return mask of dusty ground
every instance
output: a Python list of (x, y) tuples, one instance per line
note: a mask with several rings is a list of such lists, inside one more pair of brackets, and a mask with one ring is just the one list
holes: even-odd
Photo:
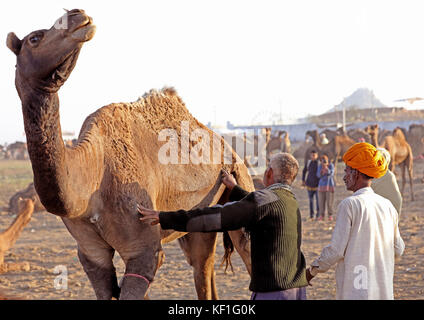
[[(77, 258), (76, 244), (59, 218), (47, 213), (36, 213), (10, 252), (5, 257), (5, 262), (17, 262), (28, 263), (26, 271), (12, 271), (0, 275), (0, 291), (27, 299), (96, 299), (93, 290)], [(417, 162), (415, 164), (415, 202), (410, 201), (409, 186), (406, 190), (406, 197), (400, 221), (400, 231), (406, 245), (405, 254), (396, 262), (394, 282), (395, 299), (424, 299), (424, 184), (420, 181), (423, 176), (424, 162)], [(159, 271), (149, 291), (150, 299), (180, 299), (185, 300), (196, 299), (191, 267), (186, 262), (177, 241), (163, 246), (166, 256), (164, 264)], [(303, 220), (303, 238), (302, 249), (309, 264), (329, 242), (335, 222), (326, 221), (318, 222), (309, 220), (309, 210), (306, 190), (300, 188), (299, 175), (294, 190), (300, 204)], [(233, 254), (234, 274), (229, 271), (225, 274), (219, 264), (223, 252), (221, 235), (218, 240), (216, 271), (217, 285), (220, 299), (249, 299), (249, 277), (238, 254)], [(6, 206), (9, 197), (17, 190), (6, 189), (13, 185), (15, 189), (23, 188), (31, 179), (29, 162), (14, 164), (17, 170), (2, 170), (0, 177), (0, 206)], [(308, 290), (308, 299), (334, 299), (335, 295), (334, 270), (319, 275)], [(55, 289), (55, 280), (58, 275), (54, 272), (57, 266), (66, 268), (68, 275), (67, 289)], [(341, 183), (342, 166), (339, 166), (338, 184), (336, 191), (336, 205), (349, 194)], [(0, 230), (5, 229), (14, 218), (4, 211), (0, 216)], [(119, 279), (122, 275), (124, 266), (118, 255), (115, 259)], [(17, 179), (19, 183), (11, 184), (11, 179)]]

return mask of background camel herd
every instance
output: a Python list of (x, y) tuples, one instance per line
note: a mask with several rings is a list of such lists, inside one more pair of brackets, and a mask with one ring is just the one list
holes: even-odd
[[(312, 142), (294, 150), (288, 130), (273, 132), (269, 127), (251, 137), (245, 134), (233, 138), (233, 142), (249, 145), (258, 157), (237, 154), (234, 147), (228, 164), (223, 153), (228, 141), (202, 124), (193, 117), (174, 89), (152, 90), (135, 102), (110, 104), (101, 108), (86, 118), (78, 139), (69, 143), (63, 141), (60, 123), (58, 93), (74, 69), (83, 44), (94, 37), (95, 29), (92, 18), (86, 15), (84, 11), (76, 9), (65, 13), (70, 28), (61, 32), (54, 28), (34, 31), (21, 40), (13, 33), (8, 34), (7, 45), (17, 57), (15, 84), (21, 100), (27, 143), (17, 142), (2, 149), (4, 159), (31, 160), (34, 182), (10, 198), (9, 212), (16, 214), (16, 219), (0, 235), (0, 271), (5, 272), (26, 266), (15, 266), (4, 261), (4, 255), (14, 244), (35, 211), (46, 211), (59, 217), (77, 243), (77, 255), (98, 299), (141, 299), (147, 297), (147, 291), (164, 259), (162, 245), (177, 239), (189, 265), (193, 268), (194, 281), (198, 299), (218, 299), (215, 282), (214, 259), (217, 242), (217, 234), (166, 232), (159, 227), (140, 222), (135, 209), (137, 203), (159, 210), (172, 210), (202, 207), (228, 202), (228, 191), (219, 181), (222, 168), (232, 173), (243, 188), (249, 191), (261, 188), (260, 172), (255, 172), (261, 153), (268, 159), (275, 152), (290, 152), (303, 161), (313, 148), (336, 163), (351, 145), (362, 139), (386, 148), (392, 156), (391, 171), (400, 166), (403, 175), (402, 194), (405, 187), (405, 173), (407, 168), (410, 180), (410, 196), (413, 201), (413, 149), (422, 148), (423, 132), (420, 126), (411, 126), (408, 131), (399, 128), (384, 134), (377, 125), (351, 131), (325, 131), (330, 142), (323, 144), (317, 131), (305, 131), (305, 139), (310, 137)], [(193, 152), (200, 144), (202, 151), (220, 152), (218, 163), (191, 163), (165, 164), (158, 162), (158, 154), (164, 144), (157, 140), (161, 130), (175, 129), (178, 146), (183, 146), (184, 133), (180, 125), (187, 121), (189, 131), (203, 130), (209, 138), (200, 141), (186, 141), (191, 160), (202, 156)], [(234, 249), (241, 256), (246, 269), (250, 274), (250, 243), (242, 229), (226, 233), (224, 239), (227, 262)], [(113, 260), (116, 252), (125, 263), (125, 274), (119, 285)], [(177, 153), (181, 163), (186, 155), (181, 147)], [(206, 145), (206, 140), (213, 141), (212, 145)], [(260, 143), (264, 135), (265, 145)]]

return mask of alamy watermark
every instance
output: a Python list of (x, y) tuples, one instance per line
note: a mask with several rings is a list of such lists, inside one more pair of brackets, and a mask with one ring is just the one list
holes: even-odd
[(56, 29), (61, 30), (68, 29), (68, 13), (65, 13), (63, 16), (56, 20), (53, 27)]
[(67, 290), (68, 288), (68, 271), (66, 266), (62, 265), (56, 265), (53, 271), (54, 274), (58, 274), (59, 275), (55, 277), (53, 284), (55, 289), (58, 290)]
[[(198, 128), (190, 131), (189, 121), (182, 121), (179, 132), (174, 129), (162, 129), (157, 137), (160, 142), (165, 142), (161, 147), (158, 153), (158, 159), (161, 164), (231, 164), (235, 161), (237, 163), (244, 163), (245, 159), (250, 159), (252, 167), (261, 167), (266, 166), (266, 134), (259, 132), (256, 133), (252, 130), (241, 135), (230, 133), (221, 136), (206, 129)], [(239, 157), (235, 159), (233, 157), (233, 150), (237, 153)]]
[(355, 289), (360, 290), (367, 290), (368, 288), (368, 270), (366, 266), (362, 265), (356, 265), (353, 271), (355, 275), (356, 273), (357, 275), (354, 279), (353, 285)]

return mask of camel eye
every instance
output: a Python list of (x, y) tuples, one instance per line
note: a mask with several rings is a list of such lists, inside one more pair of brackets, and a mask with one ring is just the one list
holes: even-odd
[(39, 41), (39, 37), (38, 36), (34, 36), (30, 38), (30, 42), (34, 44), (35, 43)]
[(33, 45), (37, 44), (41, 39), (41, 36), (39, 35), (34, 35), (29, 38), (29, 42)]

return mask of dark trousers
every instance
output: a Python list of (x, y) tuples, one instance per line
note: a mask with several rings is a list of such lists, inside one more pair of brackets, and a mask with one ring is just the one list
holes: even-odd
[(316, 212), (318, 217), (319, 209), (318, 190), (308, 190), (309, 205), (310, 211), (310, 217), (313, 218), (314, 216), (314, 198), (315, 196), (316, 206)]
[(306, 287), (301, 287), (299, 288), (294, 288), (285, 290), (268, 292), (253, 292), (251, 296), (251, 300), (306, 300)]

